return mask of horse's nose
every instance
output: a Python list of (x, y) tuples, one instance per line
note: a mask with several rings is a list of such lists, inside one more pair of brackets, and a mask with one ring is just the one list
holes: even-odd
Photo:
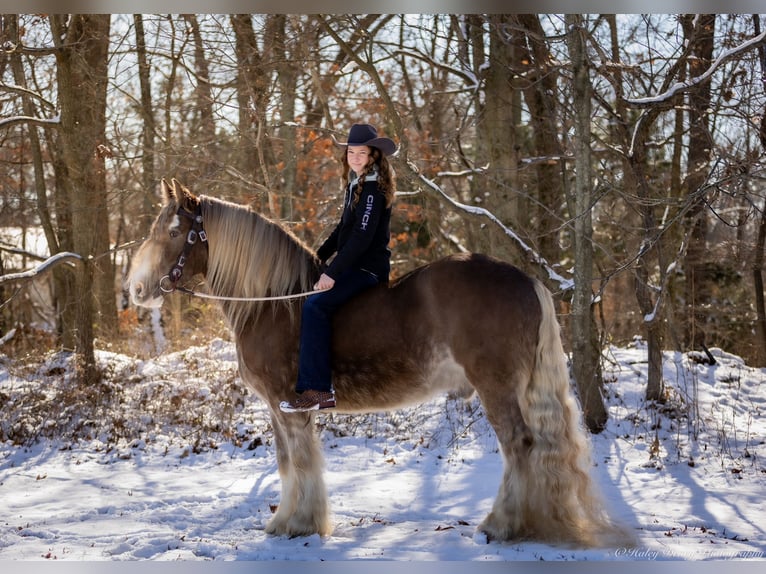
[(134, 300), (142, 298), (144, 291), (144, 284), (141, 282), (135, 282), (130, 284), (130, 289)]

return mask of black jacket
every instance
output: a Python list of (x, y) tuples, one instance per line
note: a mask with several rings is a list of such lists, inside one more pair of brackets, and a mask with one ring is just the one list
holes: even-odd
[(374, 274), (381, 282), (388, 282), (391, 252), (388, 246), (390, 239), (390, 226), (391, 208), (386, 206), (385, 195), (379, 191), (376, 174), (368, 174), (363, 185), (357, 205), (352, 205), (357, 182), (352, 180), (347, 187), (342, 215), (339, 223), (317, 251), (317, 255), (323, 263), (327, 262), (334, 253), (336, 255), (324, 272), (333, 279), (337, 279), (343, 272), (354, 268), (364, 270)]

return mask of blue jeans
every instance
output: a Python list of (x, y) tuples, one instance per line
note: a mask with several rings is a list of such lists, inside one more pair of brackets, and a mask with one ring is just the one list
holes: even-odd
[(351, 269), (337, 278), (333, 287), (327, 291), (309, 296), (304, 303), (302, 308), (298, 374), (296, 388), (298, 393), (308, 390), (331, 391), (331, 359), (332, 319), (335, 312), (346, 302), (359, 293), (375, 285), (379, 282), (375, 275), (358, 269)]

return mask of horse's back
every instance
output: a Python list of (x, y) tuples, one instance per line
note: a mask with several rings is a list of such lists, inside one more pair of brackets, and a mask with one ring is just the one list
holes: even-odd
[[(411, 277), (405, 276), (400, 283), (405, 284), (410, 281), (422, 284), (437, 305), (451, 306), (454, 301), (462, 307), (469, 305), (478, 305), (485, 308), (490, 305), (510, 306), (517, 307), (521, 304), (525, 314), (537, 312), (535, 308), (539, 306), (534, 288), (534, 280), (514, 265), (483, 254), (473, 253), (465, 253), (449, 256), (422, 267), (414, 272)], [(479, 316), (484, 316), (483, 312), (477, 309)], [(504, 310), (495, 308), (498, 312)]]
[(426, 303), (436, 333), (450, 344), (453, 352), (460, 361), (492, 361), (501, 369), (499, 362), (513, 353), (528, 356), (537, 344), (542, 308), (535, 290), (535, 280), (513, 265), (486, 255), (469, 253), (452, 256), (438, 261), (427, 267), (423, 279)]
[(535, 291), (535, 280), (513, 265), (483, 254), (467, 253), (449, 256), (418, 268), (387, 286), (381, 285), (359, 296), (339, 311), (336, 321), (337, 332), (356, 333), (355, 338), (371, 329), (388, 339), (392, 337), (406, 341), (426, 335), (436, 339), (447, 337), (451, 331), (462, 329), (486, 336), (494, 330), (504, 331), (522, 327), (536, 330), (541, 318), (541, 307)]
[(339, 311), (335, 318), (333, 342), (334, 363), (340, 388), (347, 382), (357, 392), (376, 385), (398, 396), (425, 394), (434, 388), (463, 392), (468, 384), (465, 369), (473, 371), (479, 368), (503, 372), (515, 369), (519, 357), (532, 357), (537, 341), (541, 310), (532, 279), (514, 266), (494, 258), (478, 254), (460, 254), (438, 260), (416, 269), (388, 286), (378, 286), (360, 295)]

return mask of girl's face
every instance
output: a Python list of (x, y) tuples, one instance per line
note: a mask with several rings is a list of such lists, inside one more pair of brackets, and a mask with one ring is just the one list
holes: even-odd
[(363, 145), (357, 146), (347, 146), (347, 161), (350, 168), (358, 175), (362, 173), (371, 160), (371, 148)]

